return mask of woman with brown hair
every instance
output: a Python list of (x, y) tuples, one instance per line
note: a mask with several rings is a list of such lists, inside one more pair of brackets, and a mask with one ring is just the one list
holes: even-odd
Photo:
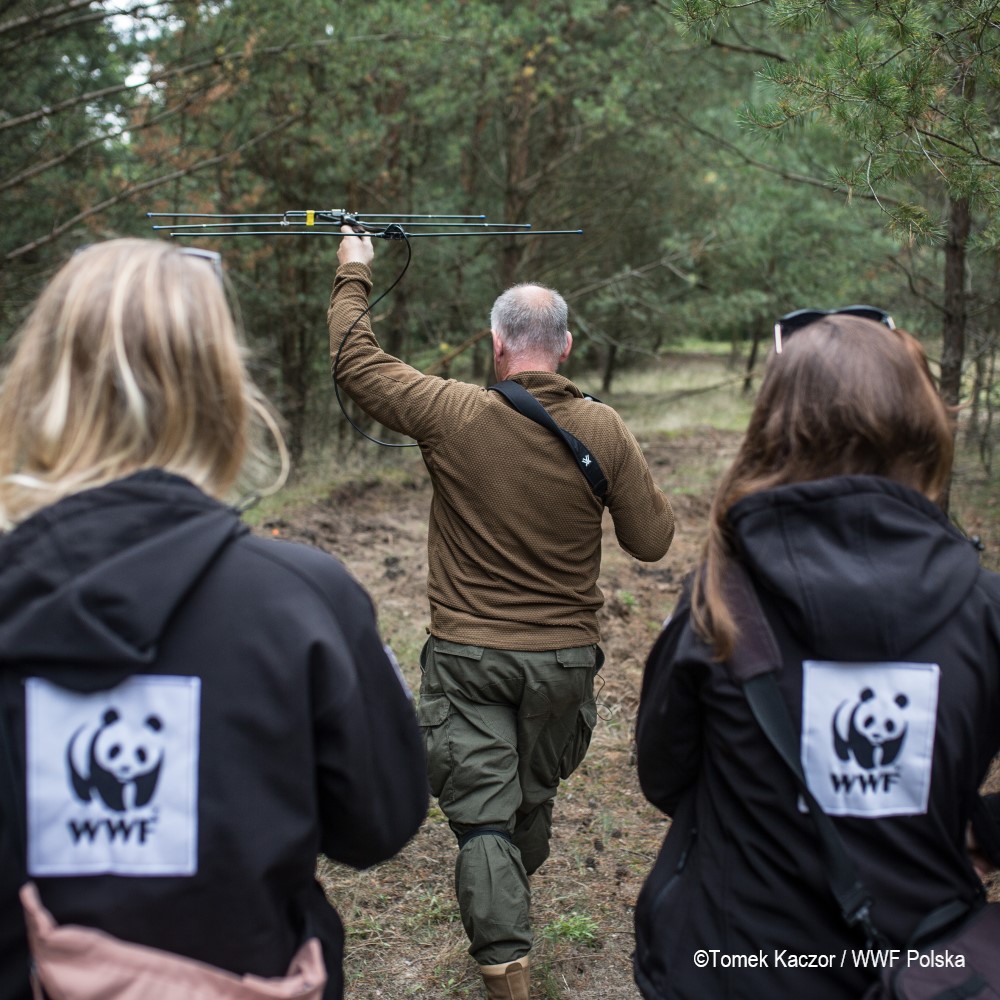
[(741, 448), (714, 497), (704, 557), (647, 662), (637, 726), (639, 779), (647, 799), (672, 818), (669, 834), (637, 904), (635, 974), (644, 998), (807, 997), (818, 1000), (859, 996), (879, 971), (863, 959), (866, 940), (847, 927), (831, 891), (814, 819), (800, 804), (797, 782), (759, 726), (730, 667), (745, 637), (726, 584), (734, 565), (745, 571), (777, 642), (776, 683), (790, 715), (808, 788), (834, 823), (874, 900), (872, 920), (896, 948), (906, 943), (924, 914), (953, 899), (972, 904), (982, 891), (965, 846), (970, 819), (987, 827), (976, 793), (1000, 740), (1000, 578), (979, 568), (977, 551), (934, 503), (951, 475), (953, 430), (918, 342), (878, 309), (851, 307), (829, 313), (804, 310), (784, 318)]
[[(427, 796), (422, 744), (410, 700), (378, 635), (371, 600), (337, 560), (309, 547), (253, 536), (226, 500), (268, 431), (285, 454), (276, 422), (247, 373), (217, 254), (146, 240), (115, 240), (74, 255), (45, 288), (23, 327), (0, 389), (0, 989), (11, 1000), (29, 996), (29, 955), (19, 890), (33, 933), (46, 924), (41, 906), (61, 925), (77, 925), (211, 966), (217, 978), (284, 978), (303, 943), (318, 941), (324, 962), (295, 967), (315, 996), (341, 997), (343, 931), (314, 876), (318, 852), (360, 868), (388, 859), (402, 847), (426, 815)], [(57, 996), (133, 996), (138, 988), (119, 967), (70, 971), (71, 992), (51, 984), (41, 961), (36, 963), (45, 990)], [(118, 976), (133, 992), (106, 985), (84, 993), (86, 977)], [(143, 995), (165, 996), (169, 980)], [(271, 488), (285, 480), (285, 460)]]

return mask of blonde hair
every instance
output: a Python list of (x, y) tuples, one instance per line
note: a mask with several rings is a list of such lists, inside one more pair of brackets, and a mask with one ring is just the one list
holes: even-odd
[(831, 315), (800, 330), (788, 339), (781, 355), (772, 355), (741, 446), (713, 499), (703, 560), (695, 578), (692, 611), (693, 626), (721, 660), (731, 655), (738, 631), (721, 589), (726, 562), (735, 556), (727, 519), (730, 508), (746, 496), (782, 485), (841, 475), (862, 474), (881, 476), (903, 483), (935, 501), (948, 482), (953, 458), (953, 429), (951, 417), (939, 396), (922, 347), (908, 332), (849, 315)]
[(120, 239), (92, 246), (73, 256), (44, 289), (19, 332), (17, 346), (0, 388), (0, 523), (9, 528), (57, 499), (146, 468), (160, 468), (185, 477), (219, 500), (235, 485), (248, 458), (261, 456), (264, 429), (275, 438), (281, 466), (271, 490), (279, 488), (288, 474), (287, 452), (273, 413), (248, 374), (236, 327), (220, 277), (207, 260), (189, 256), (171, 244), (157, 240)]

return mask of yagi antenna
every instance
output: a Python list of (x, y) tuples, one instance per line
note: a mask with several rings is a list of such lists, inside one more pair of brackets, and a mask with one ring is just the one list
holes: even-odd
[(278, 214), (268, 213), (225, 214), (217, 213), (146, 213), (149, 219), (176, 220), (165, 224), (153, 223), (152, 230), (165, 232), (169, 237), (325, 236), (342, 236), (341, 226), (351, 226), (357, 234), (389, 240), (403, 240), (425, 237), (525, 236), (580, 235), (584, 230), (534, 230), (530, 223), (490, 223), (486, 215), (402, 214), (349, 212), (338, 208), (334, 210), (293, 210)]

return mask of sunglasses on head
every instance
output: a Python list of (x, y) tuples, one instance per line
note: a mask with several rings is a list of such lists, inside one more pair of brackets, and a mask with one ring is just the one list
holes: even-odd
[(189, 247), (185, 246), (176, 248), (181, 253), (187, 256), (203, 260), (209, 263), (212, 267), (220, 284), (224, 284), (224, 277), (222, 265), (222, 258), (220, 253), (216, 251), (194, 247)]
[(774, 325), (775, 353), (781, 354), (783, 341), (799, 330), (827, 316), (834, 315), (853, 315), (880, 323), (891, 329), (895, 329), (893, 319), (887, 311), (869, 305), (853, 305), (831, 310), (802, 309), (791, 312), (779, 318)]
[[(221, 254), (216, 251), (201, 248), (184, 246), (175, 246), (174, 249), (186, 256), (206, 261), (211, 265), (220, 284), (225, 285)], [(85, 244), (76, 248), (73, 252), (74, 257), (97, 244)]]

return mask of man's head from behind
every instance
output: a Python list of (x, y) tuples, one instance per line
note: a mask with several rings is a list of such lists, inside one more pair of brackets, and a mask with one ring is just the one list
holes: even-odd
[(532, 284), (519, 284), (508, 289), (497, 298), (491, 312), (491, 327), (496, 348), (499, 339), (502, 354), (513, 367), (511, 374), (518, 370), (525, 370), (524, 363), (531, 362), (553, 371), (568, 355), (572, 341), (567, 329), (568, 309), (565, 301), (559, 293), (544, 286)]

